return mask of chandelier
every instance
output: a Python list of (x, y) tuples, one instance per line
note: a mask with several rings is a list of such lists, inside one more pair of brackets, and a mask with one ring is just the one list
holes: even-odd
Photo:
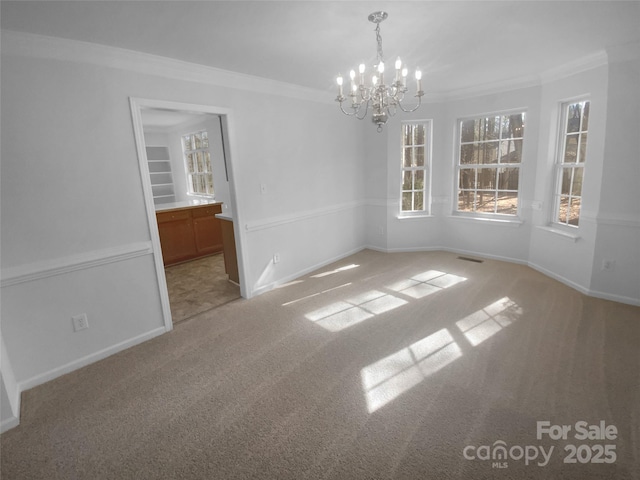
[(408, 109), (401, 105), (407, 91), (407, 68), (403, 68), (401, 59), (398, 57), (395, 63), (395, 81), (389, 85), (385, 84), (385, 67), (380, 30), (380, 23), (389, 16), (385, 11), (372, 12), (368, 17), (369, 21), (376, 24), (377, 56), (377, 63), (374, 67), (375, 72), (371, 79), (371, 84), (367, 85), (365, 81), (365, 64), (359, 64), (359, 74), (356, 81), (356, 70), (350, 70), (350, 87), (348, 95), (350, 99), (350, 105), (346, 110), (344, 104), (347, 100), (343, 88), (344, 80), (341, 74), (337, 76), (338, 94), (335, 100), (339, 102), (341, 111), (346, 115), (355, 117), (361, 120), (365, 118), (369, 109), (372, 109), (372, 122), (377, 125), (377, 131), (381, 132), (389, 117), (394, 116), (398, 108), (404, 112), (412, 112), (418, 109), (421, 104), (421, 99), (424, 94), (421, 87), (422, 72), (418, 69), (415, 71), (417, 106)]

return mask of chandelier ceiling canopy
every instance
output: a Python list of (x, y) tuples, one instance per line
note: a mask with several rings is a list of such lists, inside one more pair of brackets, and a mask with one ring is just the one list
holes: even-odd
[[(337, 76), (338, 94), (336, 100), (340, 105), (341, 110), (345, 115), (357, 117), (360, 121), (365, 118), (369, 109), (372, 109), (371, 121), (377, 125), (377, 131), (381, 132), (389, 117), (394, 116), (398, 109), (404, 112), (412, 112), (418, 109), (421, 104), (421, 99), (424, 94), (421, 84), (422, 72), (417, 68), (415, 74), (417, 105), (411, 108), (406, 108), (402, 103), (408, 90), (407, 83), (408, 69), (404, 67), (399, 56), (395, 62), (395, 70), (394, 81), (388, 85), (385, 82), (385, 66), (380, 29), (380, 24), (388, 17), (388, 13), (383, 11), (373, 12), (368, 17), (369, 21), (376, 24), (377, 56), (377, 62), (374, 66), (374, 72), (368, 85), (365, 75), (366, 67), (364, 63), (359, 64), (358, 75), (353, 68), (350, 72), (350, 85), (348, 95), (344, 96), (344, 79), (341, 74)], [(344, 103), (350, 103), (346, 108)]]

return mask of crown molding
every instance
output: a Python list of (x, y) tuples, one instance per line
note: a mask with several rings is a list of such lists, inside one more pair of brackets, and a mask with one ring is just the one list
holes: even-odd
[(608, 61), (607, 51), (603, 50), (600, 50), (589, 55), (575, 59), (562, 65), (546, 71), (540, 74), (541, 83), (549, 83), (602, 66), (607, 65)]
[[(197, 64), (131, 50), (80, 41), (7, 30), (2, 30), (2, 55), (11, 55), (92, 64), (179, 80), (218, 86), (333, 105), (335, 99), (326, 91), (302, 86), (265, 78)], [(500, 81), (453, 90), (428, 93), (423, 99), (424, 103), (461, 100), (486, 95), (497, 94), (512, 90), (541, 86), (609, 63), (609, 56), (613, 56), (617, 59), (625, 59), (637, 55), (635, 48), (638, 44), (629, 44), (598, 51), (537, 74), (512, 77)]]
[(1, 30), (1, 55), (9, 55), (89, 64), (179, 80), (218, 86), (327, 104), (334, 104), (333, 99), (324, 91), (265, 78), (192, 63), (136, 51), (81, 41), (8, 30)]

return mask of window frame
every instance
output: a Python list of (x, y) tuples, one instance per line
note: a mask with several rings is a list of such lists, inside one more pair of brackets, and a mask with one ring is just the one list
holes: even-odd
[[(526, 107), (496, 111), (462, 117), (457, 118), (455, 127), (454, 148), (454, 166), (452, 215), (461, 218), (480, 220), (490, 220), (513, 223), (521, 223), (522, 199), (522, 174), (524, 162), (524, 153), (526, 128), (528, 112)], [(511, 192), (511, 190), (498, 190), (498, 177), (500, 167), (507, 168), (517, 168), (518, 174), (518, 187), (516, 191), (517, 206), (515, 213), (488, 212), (459, 210), (459, 198), (461, 190), (460, 185), (460, 178), (461, 170), (466, 169), (496, 168), (496, 187), (491, 190), (497, 193), (502, 191)], [(506, 117), (518, 114), (523, 115), (523, 132), (521, 137), (502, 137), (502, 127), (498, 139), (468, 142), (462, 142), (462, 126), (464, 121), (486, 119), (494, 117)], [(486, 143), (496, 143), (499, 150), (501, 143), (508, 140), (518, 140), (522, 142), (520, 163), (495, 163), (461, 164), (461, 156), (462, 146)], [(477, 193), (480, 189), (476, 186), (473, 191)]]
[[(431, 215), (431, 165), (433, 142), (433, 123), (431, 119), (415, 119), (413, 120), (404, 120), (400, 122), (400, 162), (399, 197), (399, 213), (398, 218), (427, 216)], [(423, 171), (423, 186), (422, 190), (423, 198), (423, 209), (419, 210), (403, 210), (403, 194), (410, 192), (414, 194), (421, 191), (415, 188), (415, 175), (412, 176), (412, 189), (404, 189), (404, 173), (408, 171), (414, 172), (419, 171)], [(404, 130), (406, 125), (424, 125), (425, 129), (425, 143), (422, 145), (405, 145), (404, 134)], [(414, 148), (422, 146), (424, 149), (424, 161), (422, 166), (404, 166), (404, 156), (405, 148)], [(412, 194), (412, 205), (415, 201), (415, 197)]]
[[(553, 168), (554, 181), (551, 196), (551, 217), (550, 226), (570, 231), (574, 231), (580, 227), (580, 217), (582, 213), (585, 168), (587, 157), (589, 128), (583, 131), (584, 111), (584, 104), (588, 104), (589, 117), (587, 123), (591, 123), (590, 113), (591, 105), (591, 99), (589, 94), (564, 100), (559, 103), (559, 119), (557, 127), (557, 143)], [(561, 200), (563, 196), (562, 189), (564, 174), (564, 170), (572, 170), (571, 177), (569, 183), (568, 208), (574, 198), (580, 198), (580, 205), (576, 224), (570, 223), (571, 215), (566, 215), (566, 222), (560, 221)], [(580, 116), (580, 124), (577, 132), (567, 132), (569, 118), (570, 106), (583, 103)], [(568, 135), (577, 135), (578, 141), (576, 148), (576, 162), (564, 162)], [(577, 168), (581, 169), (582, 176), (579, 196), (572, 195), (574, 184), (574, 176)], [(587, 136), (584, 148), (582, 142), (583, 134)], [(585, 156), (581, 162), (580, 156)]]
[[(180, 135), (180, 140), (183, 156), (183, 163), (185, 174), (185, 178), (187, 190), (187, 196), (210, 198), (215, 198), (215, 192), (213, 180), (213, 160), (211, 157), (209, 132), (205, 128), (201, 128), (194, 131), (187, 132)], [(188, 155), (191, 154), (195, 155), (200, 153), (209, 155), (209, 171), (198, 171), (197, 166), (192, 172), (189, 167)], [(211, 180), (210, 187), (211, 193), (196, 191), (193, 188), (193, 183), (191, 177), (194, 175), (209, 175)], [(192, 137), (206, 132), (207, 140), (207, 146), (203, 147), (186, 149), (185, 137)], [(193, 162), (197, 165), (197, 159), (194, 157)], [(206, 190), (207, 185), (206, 180), (204, 185)], [(203, 164), (206, 162), (203, 158)]]

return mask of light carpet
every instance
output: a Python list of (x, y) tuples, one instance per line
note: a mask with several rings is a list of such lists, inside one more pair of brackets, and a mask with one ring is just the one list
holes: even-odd
[[(588, 297), (525, 266), (490, 260), (478, 264), (444, 252), (387, 254), (366, 250), (251, 300), (237, 300), (182, 322), (171, 332), (23, 393), (21, 425), (1, 435), (1, 479), (485, 479), (640, 479), (640, 308)], [(615, 439), (576, 440), (581, 421), (616, 429)], [(566, 439), (537, 438), (537, 422), (571, 426)]]

